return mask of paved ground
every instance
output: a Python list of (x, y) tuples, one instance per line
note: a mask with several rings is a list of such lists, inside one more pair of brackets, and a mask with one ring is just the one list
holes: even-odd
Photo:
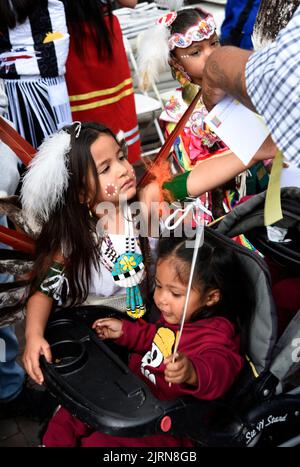
[(38, 446), (40, 442), (38, 435), (41, 427), (38, 423), (25, 418), (18, 417), (13, 419), (3, 420), (0, 421), (0, 448), (5, 447), (31, 447)]

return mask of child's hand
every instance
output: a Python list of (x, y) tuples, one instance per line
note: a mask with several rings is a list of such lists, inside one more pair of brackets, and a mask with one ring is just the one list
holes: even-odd
[(104, 340), (105, 339), (116, 339), (122, 336), (123, 332), (122, 330), (123, 326), (123, 325), (122, 321), (117, 319), (111, 318), (105, 318), (103, 319), (99, 319), (94, 322), (92, 327), (96, 332), (99, 338)]
[(43, 374), (40, 368), (39, 361), (40, 355), (44, 355), (48, 363), (52, 363), (52, 357), (50, 348), (49, 344), (42, 336), (36, 335), (26, 336), (26, 344), (23, 356), (23, 363), (26, 371), (33, 380), (38, 384), (43, 384), (44, 380)]
[(166, 366), (165, 373), (165, 379), (167, 383), (181, 384), (183, 383), (195, 386), (199, 385), (198, 384), (198, 378), (192, 363), (185, 355), (180, 353), (176, 353), (175, 357), (175, 361), (173, 363), (174, 356), (172, 355), (164, 360)]

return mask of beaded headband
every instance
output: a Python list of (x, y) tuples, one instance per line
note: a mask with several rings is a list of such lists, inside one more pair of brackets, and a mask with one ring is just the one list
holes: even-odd
[[(215, 33), (216, 29), (216, 25), (212, 15), (207, 14), (206, 18), (202, 19), (195, 25), (189, 28), (184, 34), (178, 33), (173, 33), (168, 40), (168, 46), (170, 51), (177, 47), (180, 48), (186, 48), (190, 46), (194, 42), (199, 42), (203, 40), (208, 39)], [(157, 23), (169, 27), (173, 23), (177, 16), (177, 12), (170, 12), (158, 19)]]
[(172, 50), (177, 47), (180, 48), (186, 48), (190, 46), (194, 42), (199, 42), (203, 40), (208, 39), (214, 34), (216, 30), (216, 26), (213, 18), (210, 14), (204, 19), (200, 20), (198, 24), (189, 28), (185, 34), (177, 33), (174, 34), (169, 38), (168, 43), (169, 49)]

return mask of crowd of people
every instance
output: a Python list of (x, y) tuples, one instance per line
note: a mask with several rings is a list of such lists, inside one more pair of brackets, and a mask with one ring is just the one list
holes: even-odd
[[(268, 182), (268, 168), (279, 148), (288, 162), (300, 167), (300, 133), (298, 128), (299, 98), (298, 79), (299, 69), (300, 1), (268, 0), (242, 2), (230, 33), (226, 27), (234, 13), (233, 2), (228, 1), (222, 33), (222, 44), (234, 44), (220, 46), (213, 17), (201, 8), (180, 9), (163, 14), (155, 28), (145, 33), (140, 42), (140, 73), (145, 82), (150, 82), (157, 69), (155, 61), (169, 65), (180, 86), (165, 108), (162, 117), (168, 137), (197, 92), (202, 95), (184, 128), (178, 135), (171, 153), (180, 168), (176, 176), (163, 164), (146, 186), (138, 187), (133, 164), (140, 158), (140, 146), (133, 94), (133, 86), (119, 25), (109, 1), (79, 0), (48, 0), (33, 1), (6, 0), (0, 3), (0, 77), (3, 81), (0, 91), (1, 114), (6, 116), (21, 135), (37, 148), (37, 153), (23, 176), (20, 191), (23, 213), (35, 236), (36, 254), (26, 308), (26, 343), (23, 360), (26, 373), (38, 384), (43, 384), (44, 378), (39, 362), (41, 355), (52, 363), (51, 348), (44, 335), (48, 319), (56, 306), (79, 306), (91, 296), (103, 298), (118, 297), (121, 310), (128, 314), (135, 322), (111, 319), (96, 320), (92, 326), (100, 340), (113, 339), (118, 345), (130, 348), (131, 356), (129, 366), (151, 389), (158, 398), (166, 400), (188, 393), (199, 399), (212, 400), (223, 396), (236, 380), (244, 361), (240, 347), (239, 311), (231, 301), (237, 270), (229, 250), (221, 249), (211, 240), (199, 248), (184, 329), (178, 352), (173, 354), (187, 293), (193, 250), (186, 246), (185, 238), (154, 238), (150, 227), (143, 236), (133, 211), (134, 203), (139, 202), (149, 227), (153, 223), (151, 206), (166, 197), (178, 201), (199, 197), (204, 208), (206, 224), (223, 215), (245, 196), (266, 190)], [(246, 166), (204, 123), (205, 116), (227, 93), (263, 117), (271, 134)], [(139, 438), (118, 438), (95, 431), (61, 407), (50, 421), (43, 439), (44, 446), (193, 446), (192, 442), (165, 434)], [(16, 363), (17, 341), (12, 327), (0, 328), (0, 338), (5, 340), (7, 348), (6, 362), (0, 363), (0, 411), (11, 415), (26, 387), (24, 370)], [(20, 161), (8, 147), (0, 143), (0, 191), (3, 198), (15, 194), (18, 185)], [(256, 51), (251, 50), (250, 33), (258, 10), (256, 35), (264, 45), (262, 29), (263, 9), (277, 3), (286, 22), (267, 38), (264, 47)], [(155, 324), (148, 322), (147, 307), (150, 299), (161, 315)], [(162, 342), (158, 361), (151, 361), (152, 348)], [(135, 0), (121, 0), (121, 6), (135, 7)], [(50, 397), (47, 401), (50, 413), (54, 403)], [(35, 395), (26, 389), (27, 396), (33, 402)], [(108, 216), (100, 208), (110, 205)], [(0, 281), (5, 282), (12, 278), (2, 276)], [(8, 221), (2, 216), (2, 226)], [(165, 219), (161, 219), (162, 234)]]

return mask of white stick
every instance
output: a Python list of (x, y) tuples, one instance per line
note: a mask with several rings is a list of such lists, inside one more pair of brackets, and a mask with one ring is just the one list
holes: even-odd
[[(188, 285), (186, 298), (184, 306), (183, 314), (181, 320), (180, 328), (179, 333), (176, 340), (174, 349), (172, 362), (174, 363), (176, 358), (176, 354), (179, 346), (180, 340), (182, 336), (183, 328), (185, 322), (186, 314), (189, 302), (190, 292), (191, 290), (195, 267), (199, 248), (202, 246), (204, 238), (204, 226), (202, 223), (197, 225), (196, 230), (196, 236), (195, 240), (193, 256), (192, 261), (190, 273)], [(171, 387), (171, 383), (169, 383), (169, 387)]]
[(175, 355), (178, 349), (183, 330), (183, 328), (186, 316), (190, 294), (196, 262), (199, 248), (203, 244), (204, 234), (204, 225), (199, 225), (196, 229), (196, 235), (193, 255), (189, 280), (183, 314), (181, 319), (181, 323), (179, 333), (177, 337), (173, 354)]

